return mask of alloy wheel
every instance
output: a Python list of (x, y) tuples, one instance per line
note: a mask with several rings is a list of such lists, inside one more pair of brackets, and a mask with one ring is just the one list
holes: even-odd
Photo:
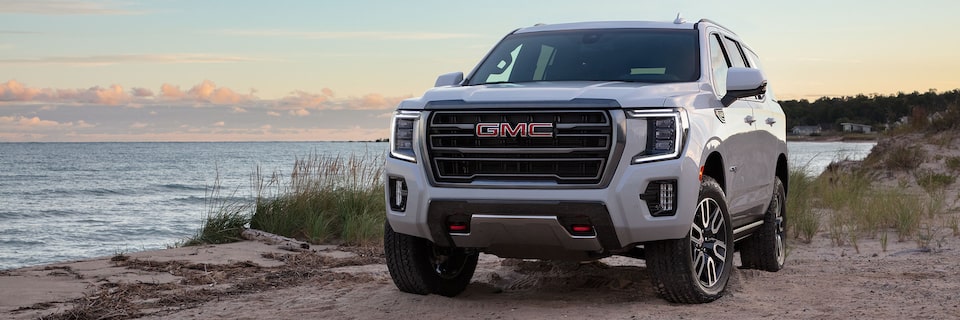
[(710, 198), (705, 198), (698, 205), (690, 234), (693, 269), (701, 285), (707, 289), (717, 284), (724, 272), (725, 264), (728, 254), (727, 226), (724, 221), (724, 217), (719, 205), (716, 201)]

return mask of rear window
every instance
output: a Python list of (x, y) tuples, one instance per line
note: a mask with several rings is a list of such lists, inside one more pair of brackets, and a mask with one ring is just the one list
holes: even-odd
[(698, 39), (696, 30), (629, 29), (599, 29), (532, 33), (510, 35), (502, 41), (480, 65), (467, 84), (472, 85), (496, 83), (509, 83), (539, 81), (615, 81), (669, 83), (697, 81), (700, 75), (699, 64)]

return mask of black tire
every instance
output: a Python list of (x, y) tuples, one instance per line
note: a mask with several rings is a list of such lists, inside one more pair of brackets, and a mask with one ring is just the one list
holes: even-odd
[(733, 265), (734, 244), (730, 217), (723, 191), (715, 180), (705, 175), (701, 182), (697, 210), (691, 229), (685, 238), (652, 242), (645, 244), (647, 265), (652, 274), (653, 285), (663, 299), (676, 303), (704, 303), (713, 301), (722, 296), (725, 291)]
[(465, 290), (471, 279), (476, 268), (479, 254), (462, 248), (448, 248), (437, 246), (427, 239), (394, 232), (388, 221), (385, 225), (384, 240), (384, 248), (388, 270), (397, 288), (404, 292), (424, 295), (434, 293), (449, 297), (456, 296)]
[(758, 230), (742, 243), (740, 250), (741, 261), (744, 268), (761, 270), (773, 272), (779, 271), (783, 267), (785, 260), (786, 223), (785, 190), (783, 185), (778, 176), (775, 180), (774, 191), (767, 211), (764, 217), (764, 223)]

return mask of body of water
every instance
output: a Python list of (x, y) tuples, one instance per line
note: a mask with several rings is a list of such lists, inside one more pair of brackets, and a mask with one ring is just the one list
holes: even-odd
[[(0, 270), (25, 266), (111, 255), (119, 253), (165, 248), (192, 235), (198, 229), (207, 210), (205, 199), (218, 176), (222, 187), (221, 195), (253, 199), (252, 177), (257, 168), (267, 174), (277, 171), (288, 175), (296, 159), (312, 155), (327, 156), (348, 155), (382, 156), (389, 146), (384, 143), (277, 142), (239, 142), (235, 143), (0, 143)], [(811, 174), (818, 174), (830, 161), (843, 158), (860, 159), (868, 153), (874, 143), (789, 142), (791, 164), (804, 166)]]
[(842, 160), (861, 160), (869, 154), (876, 142), (788, 142), (789, 161), (791, 168), (803, 168), (809, 175), (816, 176), (823, 172), (828, 165), (832, 162)]
[(240, 142), (236, 143), (0, 143), (0, 270), (17, 267), (168, 247), (196, 232), (206, 212), (206, 196), (218, 177), (222, 187), (220, 195), (254, 199), (252, 179), (258, 166), (266, 176), (275, 171), (289, 175), (295, 160), (315, 154), (323, 156), (382, 155), (387, 151), (387, 143), (291, 142)]

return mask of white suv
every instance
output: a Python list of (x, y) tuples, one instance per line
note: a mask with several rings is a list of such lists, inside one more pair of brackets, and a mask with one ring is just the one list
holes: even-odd
[(444, 74), (424, 96), (401, 102), (392, 121), (391, 151), (385, 167), (387, 212), (385, 248), (389, 272), (401, 292), (455, 296), (469, 285), (480, 251), (504, 257), (584, 261), (619, 255), (645, 259), (656, 289), (667, 301), (702, 304), (722, 296), (733, 266), (734, 248), (740, 252), (743, 266), (777, 272), (784, 264), (784, 212), (788, 171), (784, 113), (770, 92), (757, 55), (728, 29), (706, 19), (691, 24), (679, 19), (673, 22), (591, 22), (533, 26), (515, 30), (502, 39), (467, 77), (460, 73)]

